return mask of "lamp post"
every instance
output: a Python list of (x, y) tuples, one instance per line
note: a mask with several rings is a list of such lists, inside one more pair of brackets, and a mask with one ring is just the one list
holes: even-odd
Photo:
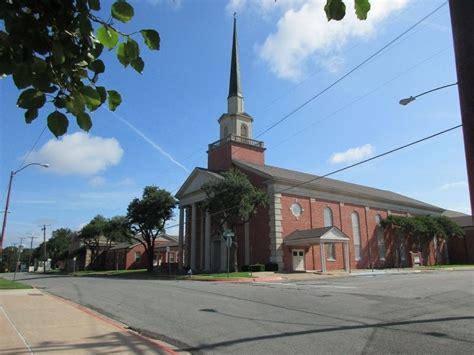
[(2, 227), (2, 231), (0, 237), (0, 252), (1, 254), (5, 233), (6, 226), (10, 197), (13, 178), (16, 174), (28, 167), (34, 165), (42, 166), (43, 167), (48, 168), (50, 164), (34, 163), (30, 163), (19, 169), (15, 171), (11, 171), (10, 176), (7, 195), (6, 204), (4, 212), (4, 215)]
[(454, 83), (446, 85), (429, 90), (417, 95), (408, 97), (409, 98), (404, 98), (399, 101), (399, 104), (405, 106), (412, 102), (413, 101), (417, 98), (426, 94), (439, 90), (449, 87), (453, 86), (458, 85), (457, 81), (456, 83)]

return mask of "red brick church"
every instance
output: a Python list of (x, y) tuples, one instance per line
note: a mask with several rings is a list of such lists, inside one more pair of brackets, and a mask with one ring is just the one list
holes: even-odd
[(292, 271), (326, 270), (397, 266), (400, 261), (402, 265), (410, 265), (410, 245), (396, 242), (394, 234), (384, 233), (379, 221), (391, 214), (408, 215), (440, 215), (444, 210), (435, 206), (392, 192), (327, 178), (320, 179), (313, 175), (265, 164), (265, 151), (264, 142), (252, 139), (252, 127), (253, 119), (245, 110), (241, 87), (236, 26), (234, 18), (234, 26), (227, 114), (222, 114), (219, 120), (220, 139), (208, 146), (208, 168), (195, 168), (176, 194), (179, 201), (179, 247), (181, 251), (186, 244), (186, 259), (179, 262), (184, 266), (188, 266), (194, 271), (225, 271), (227, 263), (227, 253), (225, 241), (222, 236), (212, 235), (210, 215), (199, 204), (205, 199), (205, 194), (201, 189), (202, 184), (211, 179), (222, 179), (220, 173), (234, 167), (245, 173), (253, 184), (269, 192), (269, 207), (260, 209), (250, 222), (235, 231), (238, 245), (238, 266), (263, 263), (277, 264), (279, 270)]

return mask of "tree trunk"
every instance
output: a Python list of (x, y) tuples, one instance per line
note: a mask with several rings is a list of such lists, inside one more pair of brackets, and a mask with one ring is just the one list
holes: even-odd
[(238, 266), (238, 243), (236, 242), (234, 242), (234, 272), (238, 272), (239, 271)]
[(154, 252), (154, 248), (147, 247), (146, 249), (146, 253), (148, 258), (147, 259), (147, 272), (151, 272), (150, 273), (154, 271), (153, 260)]

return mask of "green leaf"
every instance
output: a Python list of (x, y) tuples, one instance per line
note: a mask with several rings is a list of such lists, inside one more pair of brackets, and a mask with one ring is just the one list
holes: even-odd
[(74, 92), (66, 99), (66, 103), (65, 103), (67, 110), (76, 116), (83, 112), (84, 112), (85, 104), (84, 99), (80, 93), (78, 92)]
[(60, 108), (65, 108), (66, 106), (66, 100), (64, 98), (60, 97), (56, 97), (53, 102), (55, 107)]
[(36, 109), (41, 108), (44, 104), (46, 100), (45, 94), (42, 92), (35, 89), (28, 89), (24, 91), (23, 91), (19, 97), (17, 103), (18, 106), (25, 109)]
[(63, 64), (65, 61), (65, 57), (63, 48), (60, 42), (56, 41), (54, 42), (53, 43), (52, 50), (53, 62), (56, 64)]
[(158, 32), (154, 30), (150, 29), (145, 29), (140, 31), (144, 39), (145, 44), (152, 50), (159, 50), (160, 46), (160, 37)]
[(111, 10), (112, 16), (120, 21), (125, 23), (129, 21), (133, 18), (134, 13), (134, 9), (131, 5), (124, 1), (117, 1), (112, 5)]
[(130, 38), (129, 38), (126, 43), (125, 46), (125, 52), (130, 62), (139, 56), (139, 47), (137, 43), (137, 42)]
[(371, 7), (369, 0), (355, 0), (354, 5), (356, 14), (358, 19), (361, 20), (365, 20), (367, 19), (367, 15)]
[(90, 9), (97, 11), (101, 10), (100, 9), (100, 0), (88, 0), (88, 4)]
[(43, 59), (36, 57), (33, 58), (32, 71), (35, 73), (42, 73), (46, 71), (47, 67), (47, 63)]
[(88, 132), (92, 126), (92, 122), (90, 117), (88, 113), (83, 112), (76, 117), (77, 123), (80, 128)]
[(124, 43), (120, 43), (117, 47), (117, 57), (120, 63), (126, 67), (127, 67), (129, 63), (130, 63), (129, 58), (126, 53), (126, 44)]
[(122, 101), (121, 96), (117, 91), (113, 90), (109, 90), (108, 93), (108, 105), (110, 110), (113, 111), (120, 105)]
[(131, 65), (138, 73), (142, 74), (144, 67), (144, 62), (141, 57), (138, 57), (133, 60), (132, 59)]
[(47, 119), (47, 124), (49, 129), (56, 137), (57, 138), (62, 135), (66, 133), (68, 126), (68, 120), (66, 116), (58, 111), (55, 111), (49, 115)]
[(25, 120), (27, 124), (30, 124), (33, 120), (37, 118), (38, 114), (38, 110), (36, 109), (30, 109), (25, 112)]
[(84, 99), (85, 103), (90, 111), (93, 111), (98, 108), (101, 104), (101, 99), (99, 94), (93, 87), (89, 86), (83, 86), (80, 90), (81, 93)]
[(35, 88), (43, 92), (47, 92), (50, 91), (50, 80), (46, 73), (39, 73), (32, 76), (32, 83)]
[(346, 7), (343, 1), (341, 0), (327, 0), (324, 10), (326, 13), (326, 15), (329, 22), (332, 19), (339, 21), (339, 20), (343, 19), (345, 15)]
[(102, 60), (97, 59), (89, 64), (89, 68), (97, 74), (103, 73), (105, 70), (105, 66)]
[(15, 84), (18, 89), (22, 89), (27, 87), (31, 85), (31, 73), (29, 68), (27, 64), (22, 63), (17, 65), (13, 73), (13, 80)]
[(105, 88), (106, 87), (101, 86), (97, 86), (96, 89), (100, 96), (100, 99), (102, 104), (106, 101), (107, 97), (107, 92)]
[(109, 49), (113, 49), (116, 45), (118, 41), (119, 37), (118, 33), (113, 29), (110, 27), (101, 26), (96, 32), (97, 38), (102, 45)]

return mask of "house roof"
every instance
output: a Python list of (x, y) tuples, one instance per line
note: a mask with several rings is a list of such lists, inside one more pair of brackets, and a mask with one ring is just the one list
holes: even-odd
[(346, 242), (350, 240), (348, 236), (338, 228), (332, 226), (327, 227), (303, 230), (297, 230), (289, 234), (284, 240), (284, 244), (291, 245), (295, 245), (306, 246), (315, 244), (319, 244), (322, 242)]
[[(160, 246), (158, 247), (165, 246), (173, 246), (178, 243), (177, 241), (179, 237), (175, 236), (169, 235), (165, 233), (158, 236), (155, 241), (155, 247)], [(131, 240), (129, 241), (124, 242), (114, 245), (116, 246), (111, 247), (110, 250), (119, 250), (132, 248), (137, 245), (141, 243), (135, 240)]]
[(234, 160), (235, 165), (244, 169), (249, 169), (261, 176), (281, 182), (297, 185), (305, 183), (306, 188), (331, 192), (348, 194), (360, 197), (364, 197), (415, 207), (428, 209), (440, 212), (445, 211), (441, 208), (397, 193), (386, 190), (379, 189), (356, 184), (328, 178), (320, 178), (319, 176), (282, 168), (266, 165), (261, 165), (238, 160)]

